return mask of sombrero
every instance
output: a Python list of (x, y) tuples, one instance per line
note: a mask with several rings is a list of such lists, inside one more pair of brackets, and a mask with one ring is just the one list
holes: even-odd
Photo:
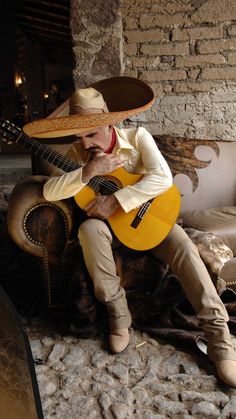
[(144, 111), (151, 107), (154, 102), (154, 94), (149, 85), (139, 79), (123, 76), (104, 79), (90, 85), (101, 93), (107, 105), (109, 112), (103, 113), (96, 113), (84, 115), (72, 115), (35, 120), (23, 126), (23, 130), (27, 135), (38, 138), (52, 138), (80, 134), (94, 128), (109, 125), (113, 125), (124, 120), (133, 115)]

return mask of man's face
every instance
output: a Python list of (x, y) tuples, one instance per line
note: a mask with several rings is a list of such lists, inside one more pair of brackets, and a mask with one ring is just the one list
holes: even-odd
[(78, 140), (83, 147), (85, 149), (92, 152), (95, 151), (104, 151), (108, 149), (111, 143), (112, 139), (112, 127), (108, 126), (97, 128), (96, 128), (80, 135), (76, 136)]

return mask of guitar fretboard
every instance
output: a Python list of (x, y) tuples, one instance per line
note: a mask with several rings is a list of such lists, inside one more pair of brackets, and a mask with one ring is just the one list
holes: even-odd
[(29, 151), (52, 164), (65, 172), (69, 172), (77, 169), (82, 166), (75, 162), (66, 156), (64, 156), (59, 153), (52, 148), (51, 148), (46, 145), (42, 144), (23, 133), (21, 133), (18, 138), (16, 142), (21, 144), (25, 148)]
[[(81, 167), (78, 163), (63, 155), (59, 153), (55, 150), (51, 148), (46, 145), (42, 144), (35, 140), (29, 137), (25, 133), (21, 132), (16, 141), (16, 142), (20, 144), (29, 151), (38, 156), (42, 159), (47, 161), (60, 169), (65, 172), (69, 172), (77, 169)], [(100, 184), (104, 184), (104, 178), (100, 176), (95, 176), (88, 182), (88, 186), (95, 190), (95, 191), (99, 190)]]

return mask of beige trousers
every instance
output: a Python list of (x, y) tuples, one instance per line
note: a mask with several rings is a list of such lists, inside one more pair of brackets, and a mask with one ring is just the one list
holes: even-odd
[[(213, 361), (224, 359), (236, 360), (236, 352), (233, 346), (227, 324), (229, 318), (226, 310), (214, 286), (206, 268), (199, 255), (197, 248), (179, 225), (175, 224), (171, 231), (165, 240), (155, 248), (151, 250), (152, 254), (170, 266), (175, 275), (178, 277), (186, 296), (193, 307), (199, 320), (208, 342), (208, 357)], [(128, 328), (131, 324), (131, 316), (127, 304), (125, 291), (120, 284), (120, 279), (117, 275), (115, 263), (112, 250), (113, 238), (112, 234), (105, 222), (95, 219), (89, 219), (82, 223), (79, 229), (78, 235), (87, 269), (93, 282), (95, 295), (98, 300), (106, 305), (109, 317), (109, 322), (111, 331), (117, 328)]]

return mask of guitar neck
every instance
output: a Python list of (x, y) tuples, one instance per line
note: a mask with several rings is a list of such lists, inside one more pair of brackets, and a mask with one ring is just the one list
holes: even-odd
[(65, 172), (69, 172), (77, 169), (81, 167), (80, 165), (66, 156), (64, 156), (46, 145), (42, 144), (35, 140), (29, 137), (22, 132), (16, 141), (29, 151), (52, 164)]
[[(17, 127), (13, 124), (1, 118), (0, 119), (0, 134), (3, 141), (7, 140), (11, 142), (17, 143), (29, 151), (38, 156), (42, 159), (47, 161), (60, 169), (65, 172), (70, 172), (77, 169), (83, 167), (75, 161), (66, 156), (59, 153), (54, 149), (43, 144), (25, 134), (21, 129)], [(104, 183), (102, 176), (95, 176), (89, 181), (87, 185), (97, 192), (98, 186), (100, 183)]]
[[(28, 136), (22, 132), (16, 141), (18, 143), (29, 151), (38, 156), (42, 159), (47, 161), (65, 172), (69, 172), (77, 169), (81, 167), (78, 163), (63, 155), (51, 148), (46, 145), (42, 144)], [(88, 186), (90, 186), (93, 190), (97, 190), (101, 182), (103, 182), (103, 178), (100, 176), (95, 176), (88, 182)]]

